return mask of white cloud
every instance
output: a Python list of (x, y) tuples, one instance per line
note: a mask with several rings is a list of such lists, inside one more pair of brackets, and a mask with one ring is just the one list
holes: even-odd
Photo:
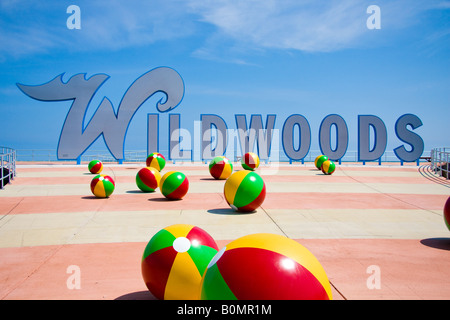
[(431, 0), (427, 1), (415, 0), (406, 1), (394, 0), (363, 1), (359, 0), (329, 0), (325, 1), (303, 0), (251, 0), (241, 1), (219, 0), (189, 0), (189, 8), (201, 17), (200, 21), (215, 26), (215, 32), (195, 54), (210, 59), (215, 55), (222, 56), (225, 52), (232, 56), (232, 51), (240, 50), (279, 49), (296, 50), (306, 52), (329, 52), (345, 49), (366, 46), (374, 37), (375, 31), (368, 30), (366, 22), (370, 15), (366, 11), (370, 5), (377, 4), (381, 10), (382, 31), (378, 33), (384, 35), (379, 37), (378, 41), (388, 43), (392, 40), (391, 36), (395, 35), (397, 31), (406, 29), (421, 22), (421, 14), (426, 11), (434, 9), (447, 9), (450, 1)]
[[(245, 54), (257, 53), (267, 49), (296, 50), (307, 52), (328, 52), (360, 46), (368, 32), (366, 22), (368, 16), (366, 9), (374, 1), (350, 0), (166, 0), (146, 1), (130, 0), (126, 1), (112, 0), (91, 1), (79, 0), (77, 4), (81, 10), (81, 30), (67, 30), (66, 25), (68, 3), (59, 2), (50, 4), (28, 0), (6, 0), (0, 3), (0, 60), (6, 56), (20, 57), (37, 53), (45, 53), (55, 49), (66, 48), (68, 51), (118, 49), (143, 46), (162, 41), (177, 41), (194, 39), (198, 45), (193, 55), (204, 59), (227, 60), (239, 64), (246, 64)], [(417, 16), (425, 10), (433, 9), (446, 10), (449, 6), (449, 1), (431, 0), (425, 2), (421, 0), (377, 0), (377, 4), (381, 9), (383, 29), (401, 29), (418, 22)]]
[(333, 51), (349, 45), (367, 31), (365, 23), (367, 18), (366, 10), (367, 6), (361, 1), (348, 0), (334, 1), (280, 1), (270, 0), (248, 1), (228, 1), (224, 0), (208, 1), (200, 0), (190, 2), (191, 9), (202, 16), (202, 21), (214, 25), (223, 36), (249, 46), (255, 46), (266, 48), (291, 49), (305, 51)]
[(24, 56), (48, 52), (54, 49), (61, 49), (65, 48), (69, 51), (74, 51), (116, 49), (144, 46), (162, 40), (175, 40), (189, 36), (194, 33), (194, 22), (186, 12), (183, 1), (177, 0), (139, 1), (135, 0), (121, 1), (117, 0), (87, 1), (77, 1), (81, 14), (81, 30), (69, 30), (66, 26), (66, 20), (71, 15), (65, 11), (70, 4), (61, 2), (49, 4), (29, 0), (9, 1), (0, 3), (0, 60), (9, 57), (19, 58)]

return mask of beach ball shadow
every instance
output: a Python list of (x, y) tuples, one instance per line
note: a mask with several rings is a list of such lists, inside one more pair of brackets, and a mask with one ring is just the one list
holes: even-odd
[(252, 214), (257, 212), (257, 210), (256, 210), (249, 212), (243, 212), (237, 211), (231, 208), (219, 208), (215, 209), (210, 209), (206, 211), (209, 213), (223, 215), (243, 215)]
[(420, 240), (420, 243), (426, 246), (437, 249), (450, 251), (450, 238), (426, 238), (428, 239), (424, 239)]
[(158, 300), (147, 290), (143, 291), (140, 291), (128, 293), (118, 297), (113, 300)]

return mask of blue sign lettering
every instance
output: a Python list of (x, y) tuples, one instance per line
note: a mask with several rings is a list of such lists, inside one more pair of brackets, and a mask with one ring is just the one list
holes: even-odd
[[(120, 163), (124, 158), (124, 143), (128, 127), (135, 113), (145, 101), (159, 91), (167, 97), (158, 101), (155, 108), (161, 113), (175, 109), (182, 101), (184, 94), (184, 83), (181, 77), (174, 69), (161, 67), (149, 71), (136, 79), (125, 93), (120, 103), (116, 114), (109, 99), (104, 97), (91, 119), (85, 123), (86, 112), (93, 97), (109, 77), (104, 74), (97, 74), (86, 80), (86, 74), (77, 74), (64, 83), (61, 75), (46, 83), (38, 86), (16, 84), (29, 97), (42, 101), (62, 101), (73, 100), (63, 125), (59, 140), (57, 153), (58, 159), (78, 159), (101, 135), (109, 151)], [(241, 155), (255, 149), (261, 159), (270, 159), (274, 144), (279, 145), (279, 131), (275, 126), (277, 118), (275, 114), (267, 115), (264, 123), (262, 115), (256, 114), (251, 115), (249, 124), (245, 114), (235, 114), (236, 129), (230, 129), (223, 117), (213, 114), (201, 114), (194, 130), (194, 139), (201, 140), (200, 144), (192, 143), (191, 132), (180, 127), (181, 114), (171, 113), (169, 116), (168, 159), (208, 159), (238, 150), (237, 141)], [(384, 122), (376, 115), (358, 115), (358, 160), (362, 162), (380, 160), (386, 149), (387, 143), (387, 131)], [(284, 122), (281, 132), (281, 142), (285, 155), (292, 161), (303, 160), (309, 152), (311, 144), (311, 129), (307, 119), (299, 114), (292, 114)], [(347, 152), (349, 141), (348, 125), (340, 115), (330, 114), (322, 120), (319, 130), (319, 144), (321, 152), (333, 160), (341, 160)], [(395, 123), (395, 132), (398, 139), (409, 146), (402, 145), (394, 149), (396, 156), (403, 162), (417, 161), (423, 153), (424, 143), (421, 137), (412, 131), (422, 126), (422, 122), (415, 114), (404, 114)], [(147, 117), (147, 152), (159, 151), (159, 113), (149, 113)], [(331, 143), (333, 130), (336, 134), (335, 144)], [(194, 150), (196, 145), (200, 145), (199, 150)]]

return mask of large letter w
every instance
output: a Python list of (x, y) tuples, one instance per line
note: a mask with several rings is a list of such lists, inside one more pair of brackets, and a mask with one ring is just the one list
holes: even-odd
[(58, 159), (77, 159), (102, 133), (106, 144), (112, 155), (119, 160), (124, 159), (124, 149), (125, 135), (129, 124), (135, 113), (143, 103), (155, 93), (160, 92), (166, 94), (166, 101), (159, 100), (156, 107), (162, 113), (176, 108), (180, 103), (184, 95), (184, 83), (179, 74), (171, 68), (161, 67), (152, 70), (139, 77), (129, 88), (122, 98), (116, 114), (109, 99), (104, 97), (88, 124), (84, 127), (84, 119), (90, 102), (99, 88), (110, 77), (101, 73), (85, 80), (85, 74), (78, 74), (74, 76), (65, 84), (62, 80), (62, 75), (58, 76), (48, 83), (36, 86), (16, 84), (24, 93), (32, 98), (43, 101), (57, 101), (74, 100), (67, 115), (61, 134), (58, 147)]

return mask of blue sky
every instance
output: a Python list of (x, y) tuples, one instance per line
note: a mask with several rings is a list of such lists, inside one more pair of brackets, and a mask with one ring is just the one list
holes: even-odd
[[(176, 112), (181, 114), (181, 127), (192, 130), (194, 121), (200, 120), (200, 114), (216, 114), (224, 118), (230, 128), (235, 128), (234, 114), (246, 114), (248, 122), (251, 114), (277, 114), (276, 127), (281, 128), (288, 115), (299, 113), (307, 118), (311, 128), (311, 150), (318, 150), (318, 129), (325, 115), (336, 113), (345, 118), (349, 131), (349, 151), (357, 150), (357, 120), (359, 114), (373, 114), (383, 119), (388, 131), (388, 151), (402, 144), (395, 135), (394, 126), (398, 117), (406, 113), (416, 114), (424, 125), (414, 131), (424, 139), (426, 152), (434, 147), (450, 146), (448, 123), (450, 112), (450, 1), (393, 0), (377, 1), (353, 0), (309, 1), (289, 0), (227, 1), (223, 0), (93, 1), (57, 1), (1, 0), (0, 8), (0, 145), (21, 149), (56, 149), (62, 126), (71, 102), (40, 102), (27, 97), (17, 88), (16, 83), (35, 85), (44, 83), (63, 73), (65, 81), (77, 73), (87, 73), (88, 77), (102, 72), (111, 77), (101, 88), (91, 104), (94, 110), (104, 96), (108, 97), (116, 108), (126, 90), (136, 78), (155, 67), (168, 66), (179, 72), (185, 83), (185, 97)], [(138, 110), (130, 125), (125, 146), (129, 150), (146, 149), (146, 113), (156, 113), (154, 104), (161, 98), (154, 97)], [(370, 5), (379, 5), (381, 16), (381, 29), (368, 30), (366, 22), (370, 15), (366, 11)], [(66, 23), (70, 15), (65, 11), (73, 3), (81, 9), (81, 29), (68, 29)]]

